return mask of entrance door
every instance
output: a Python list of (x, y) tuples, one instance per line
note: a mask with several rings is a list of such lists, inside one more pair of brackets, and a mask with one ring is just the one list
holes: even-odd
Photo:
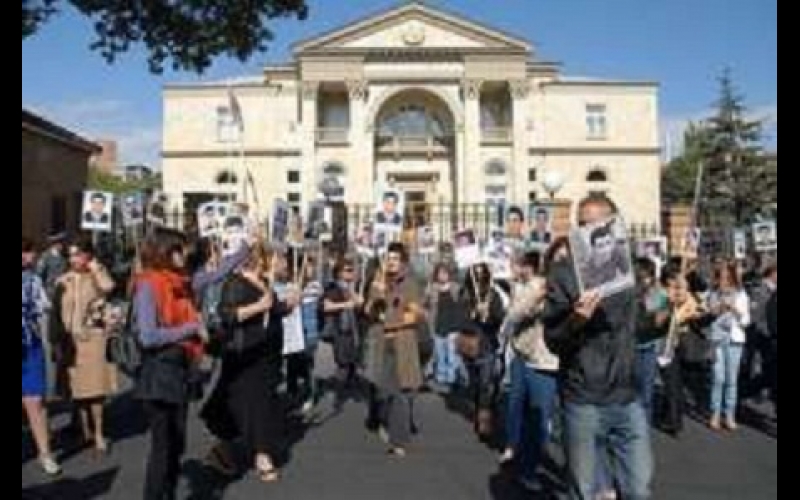
[(429, 194), (425, 191), (417, 190), (405, 191), (406, 212), (409, 224), (414, 227), (421, 227), (429, 224), (430, 212), (427, 198)]

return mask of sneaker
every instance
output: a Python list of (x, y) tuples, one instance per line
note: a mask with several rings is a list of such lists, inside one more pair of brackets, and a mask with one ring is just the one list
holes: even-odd
[(501, 465), (506, 465), (512, 463), (515, 459), (515, 453), (513, 449), (508, 449), (499, 457), (499, 461)]
[(63, 472), (60, 466), (51, 456), (40, 457), (40, 464), (44, 473), (49, 476), (53, 477), (58, 476)]

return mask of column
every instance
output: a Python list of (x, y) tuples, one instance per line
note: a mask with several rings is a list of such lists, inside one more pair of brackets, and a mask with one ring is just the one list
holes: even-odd
[[(463, 97), (465, 101), (464, 126), (464, 152), (462, 160), (458, 167), (458, 203), (482, 203), (483, 199), (484, 186), (477, 181), (483, 177), (479, 174), (481, 170), (481, 138), (480, 99), (483, 80), (465, 80), (462, 86)], [(472, 186), (468, 192), (467, 185)]]
[(529, 104), (530, 86), (529, 79), (510, 81), (513, 104), (513, 162), (510, 177), (510, 181), (513, 189), (511, 194), (515, 202), (523, 205), (528, 203), (528, 184), (527, 172), (530, 167), (529, 156), (530, 141), (528, 135), (527, 125), (530, 118), (530, 108)]
[(349, 204), (367, 204), (372, 203), (374, 179), (373, 180), (374, 164), (373, 152), (374, 146), (373, 129), (372, 124), (368, 122), (368, 107), (369, 85), (366, 80), (352, 80), (346, 82), (349, 93), (350, 103), (350, 125), (349, 138), (354, 164), (347, 165), (348, 173), (347, 200)]
[[(302, 94), (302, 126), (301, 145), (302, 151), (303, 193), (304, 203), (316, 199), (318, 191), (317, 187), (321, 181), (320, 172), (321, 165), (319, 165), (316, 157), (317, 145), (318, 99), (320, 82), (302, 82), (301, 90)], [(268, 203), (272, 203), (271, 199)]]

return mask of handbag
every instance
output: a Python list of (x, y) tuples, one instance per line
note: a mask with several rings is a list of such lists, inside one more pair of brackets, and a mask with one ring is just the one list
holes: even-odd
[(127, 319), (118, 329), (114, 331), (108, 336), (106, 344), (106, 357), (108, 362), (115, 365), (127, 376), (134, 378), (139, 375), (143, 362), (143, 349), (139, 338), (140, 334), (136, 318), (135, 307), (132, 303), (128, 311)]

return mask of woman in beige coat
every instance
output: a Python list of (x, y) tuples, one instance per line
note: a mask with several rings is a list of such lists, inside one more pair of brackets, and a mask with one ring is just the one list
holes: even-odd
[(71, 395), (80, 412), (82, 428), (86, 442), (93, 442), (97, 452), (104, 454), (108, 449), (103, 429), (103, 408), (105, 399), (117, 389), (116, 368), (107, 362), (106, 351), (107, 333), (105, 313), (105, 298), (114, 290), (114, 283), (105, 268), (96, 261), (91, 244), (83, 243), (70, 247), (70, 271), (58, 281), (63, 288), (60, 311), (64, 328), (74, 347), (74, 360), (68, 371)]

